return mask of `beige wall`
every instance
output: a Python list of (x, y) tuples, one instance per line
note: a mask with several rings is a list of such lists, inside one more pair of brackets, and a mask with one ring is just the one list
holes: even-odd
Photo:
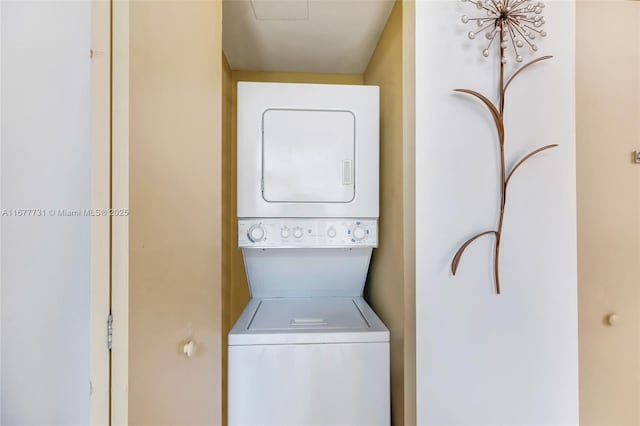
[[(110, 355), (104, 343), (104, 323), (109, 313), (110, 305), (110, 222), (108, 217), (96, 217), (91, 219), (90, 278), (91, 285), (90, 294), (90, 365), (91, 397), (89, 401), (89, 422), (93, 425), (107, 425), (109, 420), (110, 370)], [(110, 205), (110, 161), (111, 109), (110, 98), (111, 88), (110, 67), (110, 56), (104, 55), (93, 55), (91, 62), (91, 188), (91, 207), (96, 210)], [(93, 4), (91, 8), (91, 47), (94, 51), (107, 52), (110, 48), (110, 8), (107, 2)]]
[[(406, 350), (412, 351), (411, 342), (414, 338), (404, 339), (408, 316), (412, 313), (405, 308), (405, 303), (413, 304), (415, 300), (405, 300), (405, 286), (410, 283), (405, 281), (405, 251), (413, 250), (405, 244), (404, 222), (405, 218), (405, 174), (410, 168), (405, 169), (405, 147), (409, 141), (404, 139), (404, 106), (403, 55), (403, 5), (400, 0), (394, 7), (378, 44), (364, 75), (364, 84), (380, 85), (380, 194), (379, 247), (374, 252), (367, 284), (365, 290), (368, 301), (390, 330), (391, 336), (391, 364), (392, 420), (394, 425), (412, 424), (412, 407), (406, 405), (405, 394), (410, 402), (414, 390), (405, 388), (405, 375), (415, 373), (410, 365), (405, 365)], [(409, 412), (407, 421), (404, 420), (407, 407)], [(411, 379), (407, 385), (411, 387)]]
[[(221, 230), (221, 77), (221, 1), (151, 2), (132, 2), (130, 6), (130, 134), (129, 329), (129, 425), (217, 425), (221, 423)], [(188, 358), (181, 353), (182, 345), (188, 338), (197, 341), (195, 356)]]
[(237, 262), (237, 243), (235, 210), (236, 202), (235, 190), (232, 191), (231, 179), (235, 180), (235, 163), (231, 162), (232, 150), (235, 139), (232, 139), (232, 112), (234, 103), (232, 95), (232, 71), (223, 52), (222, 63), (222, 181), (222, 219), (223, 223), (222, 238), (222, 265), (223, 269), (222, 292), (222, 331), (223, 343), (222, 358), (223, 362), (222, 369), (222, 404), (223, 426), (227, 421), (227, 348), (228, 333), (233, 324), (230, 313), (231, 309), (231, 280), (234, 262)]
[[(111, 378), (110, 419), (112, 425), (123, 425), (128, 423), (128, 399), (129, 377), (128, 369), (129, 349), (129, 217), (112, 217), (111, 240), (111, 310), (114, 319), (112, 344), (113, 349), (110, 355)], [(129, 19), (130, 11), (128, 2), (115, 2), (112, 9), (112, 77), (112, 119), (111, 128), (112, 134), (111, 195), (113, 208), (129, 208), (129, 172), (130, 168), (129, 159), (129, 110), (129, 85), (130, 81), (129, 64), (130, 51), (129, 38)]]
[[(616, 0), (597, 1), (579, 0), (577, 4), (577, 95), (577, 175), (579, 298), (580, 408), (581, 423), (587, 425), (640, 425), (640, 293), (637, 271), (640, 254), (640, 166), (631, 162), (632, 151), (640, 148), (640, 2)], [(606, 316), (615, 312), (621, 317), (616, 327), (606, 326)]]

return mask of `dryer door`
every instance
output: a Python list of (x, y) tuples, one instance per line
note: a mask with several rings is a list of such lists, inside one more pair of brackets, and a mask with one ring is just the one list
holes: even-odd
[(263, 140), (262, 195), (265, 201), (273, 203), (348, 203), (354, 199), (355, 117), (351, 111), (324, 110), (268, 109), (263, 113), (262, 128)]
[(293, 84), (238, 82), (237, 94), (237, 218), (374, 218), (378, 217), (379, 185), (379, 90), (376, 86)]

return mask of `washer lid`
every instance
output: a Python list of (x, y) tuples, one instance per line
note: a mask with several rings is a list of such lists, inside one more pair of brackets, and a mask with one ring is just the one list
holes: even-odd
[(281, 344), (283, 345), (340, 343), (389, 343), (389, 332), (384, 325), (362, 297), (312, 297), (310, 298), (252, 298), (233, 327), (228, 336), (228, 346), (235, 346)]
[(352, 298), (324, 298), (290, 299), (282, 299), (267, 299), (261, 301), (247, 329), (257, 331), (334, 330), (347, 329), (367, 329), (371, 327)]

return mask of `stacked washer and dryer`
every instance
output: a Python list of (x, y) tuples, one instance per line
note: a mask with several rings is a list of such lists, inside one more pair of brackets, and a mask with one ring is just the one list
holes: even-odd
[(363, 290), (373, 249), (378, 243), (377, 221), (379, 208), (379, 89), (374, 86), (238, 83), (237, 93), (238, 197), (238, 242), (242, 251), (252, 298), (228, 335), (228, 421), (231, 426), (390, 425), (389, 369), (389, 332), (363, 298)]

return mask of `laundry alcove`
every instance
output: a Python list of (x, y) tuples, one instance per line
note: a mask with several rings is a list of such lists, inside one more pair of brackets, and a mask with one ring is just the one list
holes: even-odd
[(236, 132), (237, 83), (243, 81), (266, 82), (365, 85), (380, 86), (380, 198), (379, 247), (374, 251), (364, 296), (391, 331), (391, 373), (392, 425), (411, 424), (415, 411), (415, 370), (413, 293), (414, 265), (413, 209), (412, 152), (410, 124), (413, 94), (412, 67), (413, 62), (412, 41), (406, 38), (406, 29), (412, 21), (412, 9), (401, 1), (379, 0), (370, 1), (274, 0), (231, 0), (223, 2), (222, 115), (222, 212), (223, 216), (222, 259), (223, 410), (226, 410), (226, 336), (249, 300), (249, 291), (241, 252), (237, 241), (236, 186), (237, 165)]

